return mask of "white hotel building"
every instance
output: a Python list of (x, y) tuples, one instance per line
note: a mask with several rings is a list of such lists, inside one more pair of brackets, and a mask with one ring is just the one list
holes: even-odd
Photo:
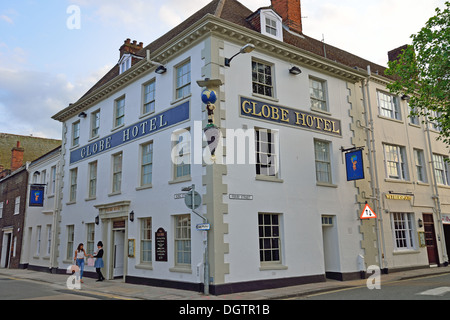
[[(195, 229), (203, 220), (184, 205), (182, 189), (193, 185), (202, 197), (202, 204), (197, 210), (212, 226), (207, 233), (210, 274), (210, 292), (216, 294), (321, 281), (328, 277), (345, 280), (358, 277), (361, 269), (359, 257), (363, 254), (359, 215), (362, 204), (357, 200), (355, 183), (347, 181), (342, 149), (361, 146), (353, 144), (351, 109), (362, 107), (360, 85), (366, 74), (353, 66), (365, 68), (369, 62), (305, 36), (301, 31), (300, 2), (293, 0), (272, 0), (272, 6), (252, 12), (235, 0), (214, 0), (178, 26), (146, 47), (128, 40), (122, 45), (120, 62), (85, 95), (53, 117), (63, 123), (61, 211), (59, 227), (59, 268), (63, 270), (72, 263), (75, 249), (82, 242), (91, 254), (100, 239), (105, 245), (105, 267), (103, 273), (107, 279), (120, 278), (127, 282), (175, 287), (201, 291), (203, 286), (204, 232)], [(207, 124), (207, 111), (201, 99), (202, 88), (196, 82), (207, 78), (218, 95), (214, 117), (224, 136), (215, 164), (200, 163), (198, 151), (207, 146), (198, 143), (202, 128)], [(256, 143), (245, 148), (257, 162), (238, 163), (237, 143), (232, 147), (229, 135), (238, 131), (254, 134)], [(233, 56), (248, 42), (256, 47), (252, 52), (237, 55), (227, 67), (224, 60)], [(190, 135), (194, 138), (189, 149), (185, 143)], [(282, 8), (285, 4), (293, 7), (284, 15)], [(94, 272), (93, 267), (86, 267), (85, 272)]]

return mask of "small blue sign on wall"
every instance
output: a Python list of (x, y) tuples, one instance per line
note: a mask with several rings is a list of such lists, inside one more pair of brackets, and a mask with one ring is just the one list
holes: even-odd
[(364, 179), (365, 178), (364, 173), (364, 169), (362, 149), (352, 151), (345, 154), (346, 169), (347, 175), (347, 181), (351, 181)]
[(32, 207), (43, 207), (44, 203), (44, 195), (45, 187), (43, 186), (38, 186), (32, 185), (30, 188), (30, 195), (29, 206)]

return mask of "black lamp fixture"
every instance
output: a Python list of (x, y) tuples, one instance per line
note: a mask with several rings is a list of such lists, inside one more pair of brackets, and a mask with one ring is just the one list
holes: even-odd
[(99, 216), (96, 216), (95, 219), (95, 224), (98, 225), (99, 225)]
[(407, 95), (406, 94), (402, 95), (401, 99), (404, 100), (409, 101), (410, 99), (411, 98)]
[(84, 112), (82, 112), (77, 116), (81, 118), (86, 118), (87, 116), (88, 115)]
[(293, 67), (289, 69), (289, 73), (294, 75), (298, 75), (302, 73), (301, 69), (299, 67), (295, 66), (293, 66)]
[(131, 211), (129, 215), (129, 218), (132, 223), (134, 220), (134, 211)]
[(159, 74), (163, 74), (167, 72), (167, 68), (166, 68), (162, 65), (160, 65), (160, 67), (159, 65), (155, 71), (155, 73)]
[(238, 53), (237, 53), (230, 58), (225, 58), (225, 66), (230, 67), (231, 60), (235, 57), (240, 54), (243, 54), (251, 52), (255, 49), (255, 46), (252, 44), (247, 44), (243, 46)]
[(421, 228), (423, 227), (423, 223), (422, 219), (419, 218), (418, 221), (418, 227)]

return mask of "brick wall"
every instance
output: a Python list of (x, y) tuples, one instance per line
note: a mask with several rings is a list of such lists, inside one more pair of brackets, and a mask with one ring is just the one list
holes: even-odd
[(302, 33), (301, 3), (300, 0), (271, 0), (272, 7), (282, 18), (285, 25), (289, 27), (289, 29), (298, 33)]
[[(19, 268), (23, 236), (24, 219), (26, 206), (27, 196), (28, 174), (27, 170), (23, 169), (6, 178), (0, 182), (0, 203), (3, 203), (3, 207), (2, 218), (0, 218), (0, 257), (3, 257), (3, 243), (5, 233), (12, 231), (10, 247), (8, 250), (10, 255), (10, 259), (9, 268)], [(20, 206), (19, 213), (15, 215), (15, 201), (17, 197), (20, 197)], [(3, 259), (0, 263), (2, 263), (1, 267), (5, 267)]]

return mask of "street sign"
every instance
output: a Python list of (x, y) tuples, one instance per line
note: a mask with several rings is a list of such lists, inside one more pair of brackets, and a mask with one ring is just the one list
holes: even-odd
[(365, 207), (360, 216), (360, 219), (372, 219), (377, 218), (377, 216), (374, 211), (370, 208), (370, 206), (366, 203)]
[(199, 231), (206, 231), (210, 230), (211, 226), (209, 223), (205, 223), (203, 224), (198, 224), (196, 225), (196, 229)]
[[(202, 201), (201, 195), (197, 192), (195, 190), (194, 195), (194, 200), (192, 200), (192, 193), (191, 191), (185, 194), (185, 196), (184, 201), (185, 199), (185, 204), (188, 208), (193, 209), (197, 209), (200, 205)], [(191, 204), (194, 203), (194, 206)]]

